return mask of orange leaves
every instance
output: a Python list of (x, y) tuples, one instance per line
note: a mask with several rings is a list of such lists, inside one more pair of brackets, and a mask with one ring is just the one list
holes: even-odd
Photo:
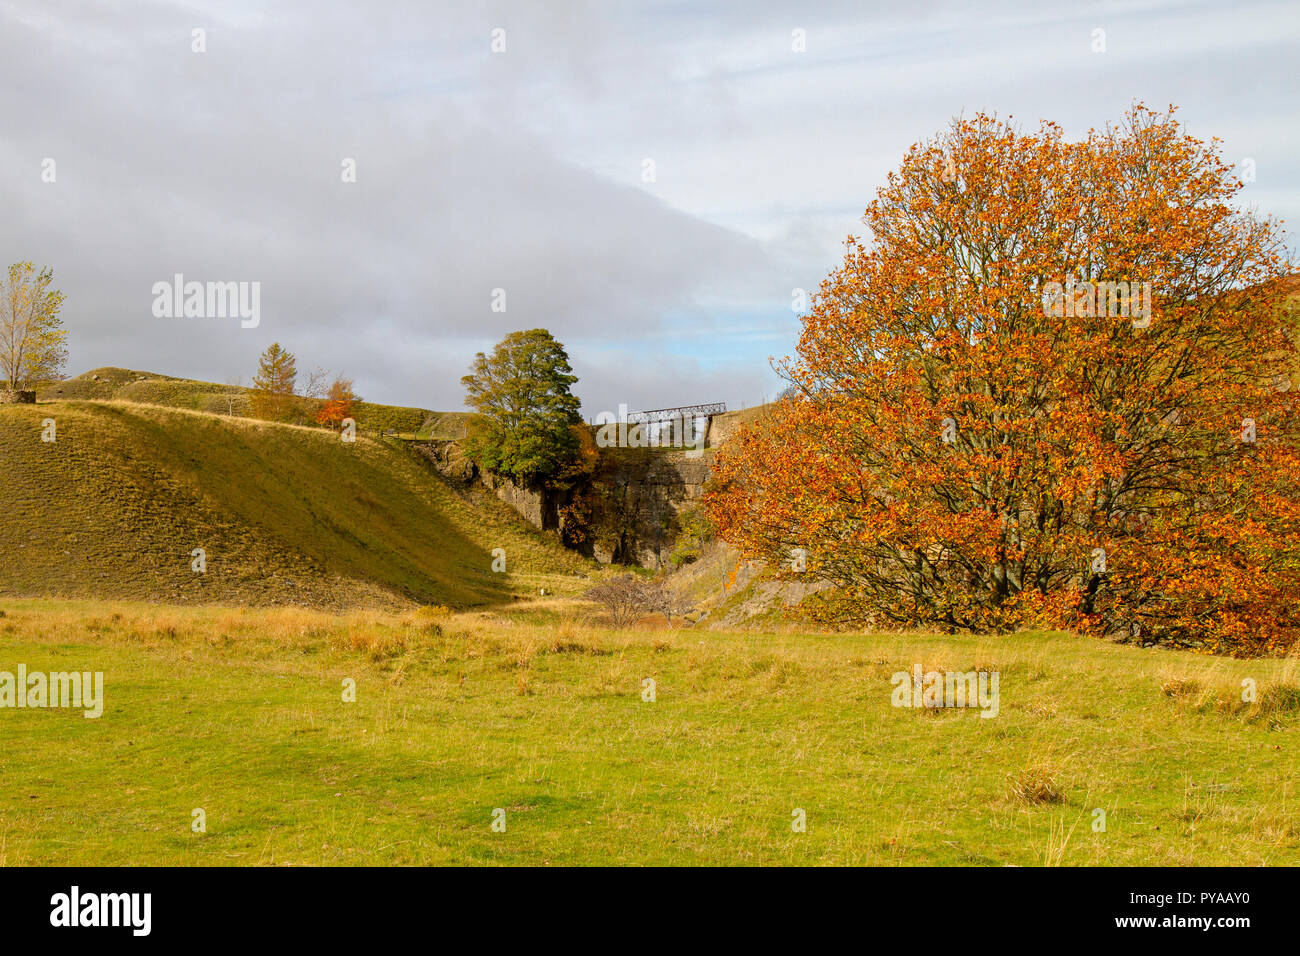
[(354, 403), (359, 400), (353, 391), (353, 384), (350, 379), (338, 378), (330, 386), (325, 403), (319, 410), (316, 417), (317, 423), (335, 428), (341, 427), (344, 421), (352, 416)]
[[(1121, 127), (1068, 144), (1051, 125), (1023, 136), (984, 116), (955, 122), (940, 144), (914, 148), (866, 213), (872, 244), (847, 243), (844, 264), (821, 285), (786, 372), (803, 390), (719, 451), (708, 501), (722, 537), (772, 566), (792, 546), (816, 555), (817, 572), (840, 588), (839, 613), (952, 628), (1009, 629), (1029, 621), (1047, 621), (1116, 636), (1251, 653), (1276, 651), (1295, 640), (1300, 594), (1300, 414), (1296, 396), (1274, 386), (1279, 369), (1300, 367), (1275, 278), (1289, 268), (1273, 226), (1230, 211), (1236, 184), (1217, 155), (1184, 135), (1172, 118), (1135, 108)], [(1108, 307), (1052, 312), (1043, 303), (1044, 282), (1151, 283), (1151, 321), (1143, 328)], [(934, 160), (940, 154), (958, 165), (953, 183), (935, 176)], [(1109, 554), (1106, 572), (1091, 571), (1088, 557), (1100, 548)], [(1242, 442), (1244, 419), (1254, 422), (1256, 441)]]
[(351, 415), (351, 402), (327, 401), (319, 410), (316, 417), (316, 423), (336, 428), (341, 426), (343, 421)]

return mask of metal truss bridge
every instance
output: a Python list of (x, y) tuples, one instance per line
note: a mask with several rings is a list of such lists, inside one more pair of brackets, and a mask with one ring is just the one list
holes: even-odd
[(727, 412), (725, 403), (703, 404), (643, 411), (628, 414), (626, 420), (630, 424), (653, 423), (660, 423), (702, 417), (709, 417)]

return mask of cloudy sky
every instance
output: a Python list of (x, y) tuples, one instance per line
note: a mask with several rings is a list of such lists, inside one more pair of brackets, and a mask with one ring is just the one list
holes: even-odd
[[(586, 413), (724, 400), (733, 408), (764, 401), (780, 388), (767, 360), (790, 353), (798, 328), (792, 290), (813, 289), (840, 258), (845, 235), (861, 233), (861, 212), (910, 144), (935, 134), (955, 115), (987, 111), (1034, 127), (1042, 117), (1062, 123), (1071, 138), (1120, 118), (1135, 99), (1157, 108), (1175, 103), (1192, 135), (1221, 138), (1227, 160), (1256, 162), (1244, 202), (1294, 225), (1300, 206), (1300, 126), (1293, 115), (1300, 88), (1300, 4), (1280, 2), (989, 3), (857, 2), (415, 2), (37, 2), (0, 0), (0, 260), (50, 264), (67, 299), (64, 316), (71, 334), (69, 374), (109, 364), (222, 382), (247, 381), (271, 340), (296, 353), (300, 370), (316, 365), (351, 375), (368, 400), (445, 409), (462, 407), (460, 379), (472, 357), (511, 330), (546, 326), (569, 348)], [(179, 273), (189, 281), (260, 282), (261, 325), (242, 330), (238, 319), (154, 317), (152, 286)], [(505, 312), (492, 310), (496, 289), (505, 290)]]

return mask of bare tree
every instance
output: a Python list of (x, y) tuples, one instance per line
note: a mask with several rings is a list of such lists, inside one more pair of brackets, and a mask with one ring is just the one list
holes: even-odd
[[(238, 393), (230, 390), (226, 395), (228, 410), (228, 415), (234, 417), (234, 402)], [(233, 381), (227, 380), (227, 384), (243, 390), (243, 376), (237, 376)]]
[(330, 386), (330, 371), (318, 366), (312, 369), (307, 375), (305, 384), (302, 389), (301, 394), (305, 397), (323, 399), (327, 398)]
[(612, 626), (617, 629), (627, 627), (645, 612), (644, 595), (641, 580), (634, 575), (626, 574), (607, 579), (589, 589), (583, 597), (603, 606), (610, 617)]
[(667, 623), (671, 627), (673, 617), (686, 613), (691, 606), (677, 592), (669, 587), (661, 580), (647, 580), (631, 574), (623, 574), (606, 580), (588, 590), (585, 594), (585, 598), (603, 606), (609, 615), (613, 627), (620, 629), (628, 626), (641, 616), (650, 613), (664, 614)]
[(641, 599), (643, 608), (648, 611), (663, 614), (667, 624), (671, 629), (673, 617), (685, 615), (693, 606), (679, 592), (669, 586), (661, 579), (641, 582)]

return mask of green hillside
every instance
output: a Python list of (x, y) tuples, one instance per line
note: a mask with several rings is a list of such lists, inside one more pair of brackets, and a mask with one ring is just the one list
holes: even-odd
[[(63, 401), (0, 409), (0, 594), (258, 605), (296, 604), (333, 609), (425, 603), (465, 607), (498, 604), (546, 590), (567, 593), (580, 585), (586, 562), (525, 525), (514, 513), (490, 495), (461, 496), (400, 442), (360, 436), (354, 444), (343, 443), (334, 432), (126, 402)], [(191, 551), (206, 550), (207, 573), (191, 570)], [(42, 420), (55, 419), (57, 441), (41, 442)], [(506, 573), (492, 572), (494, 548), (506, 551)]]
[[(74, 378), (48, 384), (38, 390), (38, 401), (82, 400), (122, 400), (231, 416), (249, 416), (248, 387), (213, 383), (115, 367), (104, 367), (91, 370)], [(354, 404), (353, 415), (360, 431), (376, 435), (389, 430), (413, 436), (452, 439), (463, 438), (470, 412), (436, 412), (426, 409), (361, 401)], [(310, 425), (324, 401), (300, 396), (297, 400), (297, 424)]]

